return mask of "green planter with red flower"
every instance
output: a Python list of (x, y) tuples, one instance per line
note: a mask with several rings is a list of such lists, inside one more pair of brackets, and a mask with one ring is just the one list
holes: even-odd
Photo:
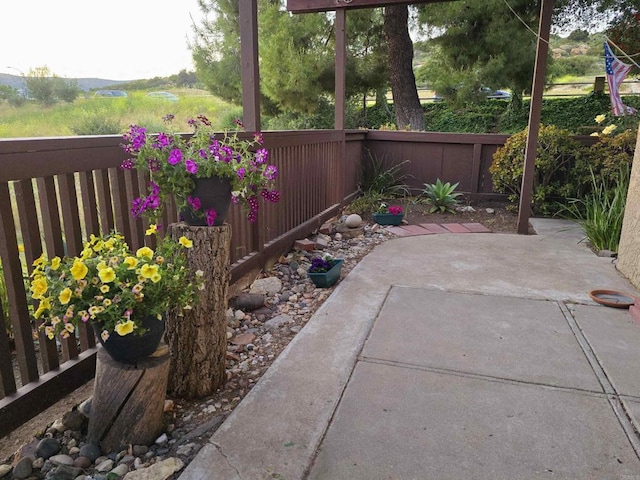
[(396, 205), (389, 205), (385, 203), (381, 203), (381, 204), (377, 211), (373, 213), (373, 218), (376, 223), (383, 226), (396, 226), (400, 225), (404, 217), (403, 207)]

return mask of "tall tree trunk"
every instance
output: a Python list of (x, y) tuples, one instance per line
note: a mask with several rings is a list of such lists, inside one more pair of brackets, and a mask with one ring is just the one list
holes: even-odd
[(388, 49), (390, 80), (398, 129), (404, 130), (408, 127), (412, 130), (424, 131), (424, 113), (419, 100), (412, 63), (413, 59), (413, 44), (409, 34), (408, 23), (408, 6), (404, 5), (384, 7), (384, 34)]

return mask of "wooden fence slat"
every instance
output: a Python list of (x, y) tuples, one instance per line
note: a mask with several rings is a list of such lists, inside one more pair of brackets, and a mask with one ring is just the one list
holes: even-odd
[[(9, 340), (5, 325), (1, 324), (0, 327), (0, 399), (15, 393), (17, 389), (13, 370), (11, 352), (9, 344)], [(5, 313), (0, 302), (0, 319), (4, 318)]]
[(84, 227), (87, 239), (88, 239), (91, 234), (99, 235), (100, 231), (99, 227), (98, 208), (94, 183), (93, 172), (79, 172), (79, 181), (80, 187)]
[(55, 187), (55, 182), (53, 177), (37, 178), (37, 187), (44, 234), (44, 241), (47, 257), (51, 258), (57, 255), (61, 257), (65, 256), (65, 250), (62, 237), (62, 233), (60, 219), (57, 206), (57, 201)]
[[(32, 219), (37, 219), (37, 211), (32, 181), (30, 180), (22, 180), (14, 183), (14, 189), (20, 222), (20, 230), (24, 247), (27, 270), (29, 274), (33, 271), (33, 262), (42, 255), (42, 246), (39, 226), (37, 221), (32, 221)], [(49, 340), (44, 331), (38, 328), (38, 341), (40, 349), (40, 359), (42, 367), (44, 373), (56, 369), (59, 365), (58, 353), (55, 340)], [(42, 324), (42, 319), (39, 319), (35, 321), (38, 326)]]
[(108, 168), (94, 171), (96, 189), (98, 202), (100, 225), (102, 233), (106, 234), (110, 232), (114, 229), (113, 206), (110, 192)]
[(18, 253), (18, 247), (16, 235), (17, 230), (13, 216), (9, 187), (7, 182), (0, 182), (0, 258), (3, 268), (5, 285), (9, 304), (9, 315), (13, 329), (21, 381), (25, 384), (37, 380), (39, 376), (26, 297), (25, 287), (22, 267)]

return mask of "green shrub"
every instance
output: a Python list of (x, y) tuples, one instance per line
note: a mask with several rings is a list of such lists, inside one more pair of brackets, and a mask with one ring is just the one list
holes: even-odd
[(83, 116), (70, 127), (74, 134), (79, 135), (107, 135), (118, 134), (122, 132), (123, 128), (117, 120), (98, 114), (88, 114)]
[(584, 229), (588, 240), (594, 250), (610, 250), (614, 252), (618, 251), (630, 178), (630, 168), (629, 164), (623, 164), (617, 171), (614, 179), (609, 178), (602, 174), (598, 176), (591, 170), (591, 191), (582, 199), (576, 199), (568, 205), (564, 211), (570, 217), (577, 218)]
[(375, 212), (381, 203), (385, 201), (385, 196), (376, 192), (365, 192), (345, 208), (345, 213), (348, 214), (357, 213), (363, 218), (368, 218)]
[(438, 177), (435, 184), (424, 183), (425, 187), (423, 193), (427, 198), (427, 203), (431, 206), (430, 213), (438, 212), (455, 212), (454, 208), (458, 203), (457, 197), (463, 194), (455, 192), (455, 190), (460, 183), (457, 183), (451, 185), (450, 182), (442, 183)]
[(409, 188), (405, 182), (409, 175), (402, 173), (402, 167), (410, 160), (406, 160), (398, 164), (389, 166), (384, 157), (380, 158), (376, 157), (372, 152), (366, 150), (363, 156), (362, 163), (362, 170), (363, 176), (360, 188), (364, 193), (376, 193), (388, 197), (392, 197), (405, 196), (409, 194)]
[[(570, 132), (551, 126), (541, 125), (539, 135), (533, 186), (532, 205), (534, 213), (549, 214), (557, 210), (557, 200), (576, 196), (580, 186), (573, 167), (580, 152), (581, 146), (572, 137)], [(508, 193), (511, 201), (515, 202), (519, 201), (522, 180), (527, 131), (524, 130), (511, 136), (503, 147), (499, 148), (494, 155), (492, 164), (489, 170), (492, 176), (494, 189), (502, 193)]]

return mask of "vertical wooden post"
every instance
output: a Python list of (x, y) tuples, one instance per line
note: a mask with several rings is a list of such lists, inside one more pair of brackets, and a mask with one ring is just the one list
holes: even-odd
[(205, 289), (199, 292), (199, 300), (193, 309), (184, 312), (184, 316), (168, 315), (166, 324), (165, 339), (171, 351), (171, 359), (169, 373), (169, 391), (178, 396), (189, 398), (198, 398), (212, 394), (225, 382), (226, 338), (226, 321), (227, 297), (230, 274), (230, 255), (231, 229), (228, 224), (216, 227), (189, 226), (183, 223), (169, 225), (168, 233), (176, 242), (182, 235), (193, 241), (193, 247), (188, 250), (188, 266), (195, 271), (200, 270), (204, 271)]
[(547, 59), (549, 47), (549, 39), (554, 0), (542, 0), (534, 75), (531, 100), (523, 176), (520, 197), (518, 221), (518, 234), (528, 234), (528, 224), (530, 215), (537, 146), (540, 125), (542, 97), (545, 86), (545, 79)]
[(242, 86), (243, 120), (246, 131), (260, 131), (261, 127), (260, 110), (260, 91), (258, 53), (257, 0), (239, 0), (239, 14), (241, 45), (241, 70)]

